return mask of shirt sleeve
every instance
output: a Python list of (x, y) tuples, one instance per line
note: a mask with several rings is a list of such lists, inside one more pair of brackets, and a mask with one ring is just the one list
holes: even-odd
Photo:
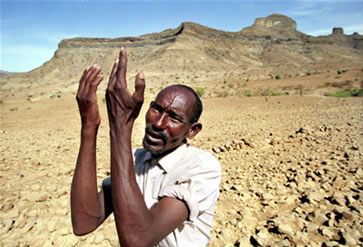
[(221, 179), (221, 171), (219, 163), (211, 154), (208, 154), (195, 160), (197, 161), (187, 169), (184, 167), (180, 177), (170, 180), (172, 181), (162, 188), (159, 194), (159, 197), (171, 197), (176, 198), (185, 202), (189, 210), (189, 215), (188, 220), (192, 221), (199, 215), (208, 210), (212, 210), (219, 194), (219, 186)]

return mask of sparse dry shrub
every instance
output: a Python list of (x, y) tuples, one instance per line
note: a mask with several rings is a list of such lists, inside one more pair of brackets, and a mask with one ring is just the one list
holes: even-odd
[(285, 96), (290, 94), (287, 92), (273, 92), (269, 95), (272, 96)]
[(304, 88), (300, 88), (299, 91), (299, 95), (302, 96), (303, 96), (304, 92)]
[(303, 96), (304, 92), (304, 85), (300, 84), (295, 88), (295, 89), (299, 91), (299, 95), (302, 96)]
[(352, 97), (363, 97), (363, 89), (354, 89), (352, 90), (348, 90), (340, 91), (333, 93), (326, 93), (325, 96), (335, 97), (339, 98)]
[(252, 92), (248, 90), (245, 90), (244, 93), (245, 96), (250, 97), (252, 96)]
[(197, 96), (202, 97), (205, 93), (205, 88), (199, 87), (198, 86), (195, 90), (195, 92), (199, 95)]
[(363, 97), (363, 89), (354, 89), (350, 91), (351, 96), (356, 97)]

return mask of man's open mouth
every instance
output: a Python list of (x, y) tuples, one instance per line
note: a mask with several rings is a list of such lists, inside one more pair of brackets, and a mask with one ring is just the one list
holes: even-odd
[(149, 144), (165, 144), (167, 141), (167, 137), (162, 134), (153, 132), (153, 131), (147, 128), (145, 132), (145, 136), (146, 140)]

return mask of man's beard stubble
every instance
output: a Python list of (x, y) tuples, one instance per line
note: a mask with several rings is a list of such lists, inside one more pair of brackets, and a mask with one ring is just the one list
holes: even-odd
[(160, 139), (163, 141), (164, 145), (168, 142), (168, 138), (166, 134), (162, 131), (155, 131), (152, 127), (148, 127), (148, 125), (145, 129), (145, 135), (143, 139), (143, 147), (145, 150), (150, 152), (153, 157), (157, 157), (162, 155), (166, 150), (152, 150), (149, 148), (149, 144), (147, 144), (146, 138), (146, 134)]

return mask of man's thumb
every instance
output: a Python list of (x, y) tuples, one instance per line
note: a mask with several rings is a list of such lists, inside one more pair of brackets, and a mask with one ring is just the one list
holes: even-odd
[(144, 98), (145, 80), (144, 74), (141, 72), (139, 72), (136, 77), (135, 82), (135, 91), (132, 97), (133, 97), (135, 101), (139, 103), (143, 102)]

